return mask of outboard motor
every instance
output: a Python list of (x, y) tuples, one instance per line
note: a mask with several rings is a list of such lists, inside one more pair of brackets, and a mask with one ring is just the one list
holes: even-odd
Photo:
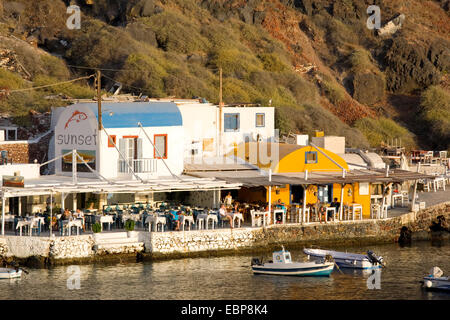
[(260, 260), (258, 259), (260, 258), (252, 258), (251, 263), (252, 267), (254, 265), (260, 265), (262, 264)]
[(385, 265), (383, 257), (379, 257), (373, 252), (369, 250), (367, 252), (367, 256), (370, 262), (374, 264), (378, 264), (384, 267)]

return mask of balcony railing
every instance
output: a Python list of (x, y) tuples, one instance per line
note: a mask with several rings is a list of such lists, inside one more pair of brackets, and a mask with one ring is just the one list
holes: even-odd
[(130, 170), (130, 166), (134, 172), (137, 173), (153, 173), (157, 172), (157, 159), (132, 159), (134, 160), (130, 160), (126, 161), (124, 160), (120, 160), (119, 159), (118, 166), (119, 173), (132, 173), (131, 168)]

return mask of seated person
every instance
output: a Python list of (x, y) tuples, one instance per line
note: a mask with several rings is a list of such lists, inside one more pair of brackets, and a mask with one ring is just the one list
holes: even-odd
[(233, 219), (232, 215), (227, 212), (224, 204), (222, 204), (219, 210), (219, 218), (222, 220), (228, 220), (230, 224), (230, 228), (233, 228), (232, 223), (232, 219)]
[(175, 231), (179, 231), (180, 229), (180, 212), (176, 210), (173, 209), (169, 211), (169, 214), (172, 219), (173, 224), (175, 225), (174, 229)]
[[(336, 213), (338, 213), (340, 208), (340, 203), (337, 198), (336, 199), (335, 197), (333, 202), (331, 202), (330, 207), (332, 207), (336, 208)], [(329, 219), (333, 217), (333, 213), (330, 211), (328, 214), (328, 219)]]
[(85, 231), (84, 214), (80, 209), (77, 209), (75, 213), (73, 215), (75, 219), (79, 219), (82, 220), (82, 225), (83, 231)]
[(67, 209), (65, 209), (61, 216), (59, 220), (59, 228), (61, 237), (63, 235), (63, 231), (64, 221), (68, 221), (72, 218), (71, 215), (70, 211)]
[[(276, 205), (275, 203), (275, 208), (279, 210), (283, 210), (285, 214), (286, 212), (286, 208), (284, 204), (284, 203), (281, 202), (281, 199), (278, 199)], [(282, 214), (278, 213), (276, 217), (276, 223), (282, 223)]]
[(326, 207), (324, 206), (320, 206), (319, 209), (319, 219), (320, 223), (322, 223), (322, 219), (325, 220), (326, 211)]

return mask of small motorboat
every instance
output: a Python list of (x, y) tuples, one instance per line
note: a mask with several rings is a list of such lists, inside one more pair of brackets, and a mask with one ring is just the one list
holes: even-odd
[(377, 255), (371, 251), (367, 251), (367, 255), (328, 250), (318, 249), (306, 248), (302, 251), (312, 260), (317, 260), (324, 259), (326, 255), (330, 255), (334, 260), (338, 267), (345, 268), (368, 269), (380, 268), (385, 266), (385, 261), (384, 263), (383, 257)]
[(22, 269), (18, 268), (0, 268), (0, 279), (7, 279), (20, 278), (22, 274)]
[(430, 275), (424, 277), (422, 282), (425, 289), (432, 290), (440, 290), (449, 291), (450, 293), (450, 277), (446, 276), (445, 278), (443, 275), (443, 271), (438, 267), (433, 267), (430, 271)]
[(334, 262), (325, 260), (312, 262), (292, 262), (291, 258), (291, 254), (282, 247), (282, 250), (273, 252), (273, 260), (266, 263), (264, 263), (257, 258), (253, 258), (251, 265), (254, 274), (280, 275), (299, 276), (329, 276), (334, 268)]

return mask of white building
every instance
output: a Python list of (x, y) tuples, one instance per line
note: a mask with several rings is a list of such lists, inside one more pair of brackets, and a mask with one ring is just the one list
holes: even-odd
[[(75, 149), (91, 168), (107, 179), (121, 178), (126, 179), (138, 176), (143, 179), (149, 179), (163, 176), (180, 175), (183, 170), (183, 162), (179, 159), (183, 152), (183, 137), (184, 133), (182, 116), (176, 104), (165, 102), (146, 103), (142, 102), (124, 103), (112, 103), (102, 102), (102, 122), (103, 130), (98, 131), (98, 110), (97, 103), (82, 103), (69, 106), (59, 113), (55, 128), (55, 158), (63, 156), (56, 163), (56, 174), (67, 175), (72, 175), (72, 155), (62, 156)], [(78, 158), (77, 171), (81, 177), (90, 177), (95, 174)]]
[[(136, 178), (148, 179), (181, 174), (185, 163), (201, 161), (206, 158), (214, 158), (227, 153), (240, 143), (247, 141), (271, 141), (274, 137), (274, 107), (222, 107), (222, 125), (219, 121), (220, 108), (207, 102), (202, 103), (197, 100), (162, 100), (146, 102), (102, 102), (102, 124), (104, 129), (98, 134), (98, 103), (81, 103), (54, 109), (52, 123), (55, 129), (54, 142), (55, 149), (49, 151), (49, 159), (63, 157), (56, 162), (55, 174), (72, 175), (72, 155), (62, 156), (76, 149), (93, 170), (96, 170), (107, 179)], [(81, 177), (91, 177), (94, 173), (78, 159), (77, 171)], [(222, 141), (223, 151), (218, 147)], [(114, 142), (109, 141), (108, 134)], [(142, 123), (142, 129), (138, 124)]]
[(231, 151), (239, 144), (246, 141), (271, 141), (275, 138), (274, 115), (274, 107), (237, 107), (223, 106), (221, 118), (220, 115), (220, 107), (209, 103), (202, 103), (186, 100), (174, 101), (176, 102), (182, 114), (185, 139), (185, 161), (189, 163), (194, 162), (211, 157), (219, 157)]

